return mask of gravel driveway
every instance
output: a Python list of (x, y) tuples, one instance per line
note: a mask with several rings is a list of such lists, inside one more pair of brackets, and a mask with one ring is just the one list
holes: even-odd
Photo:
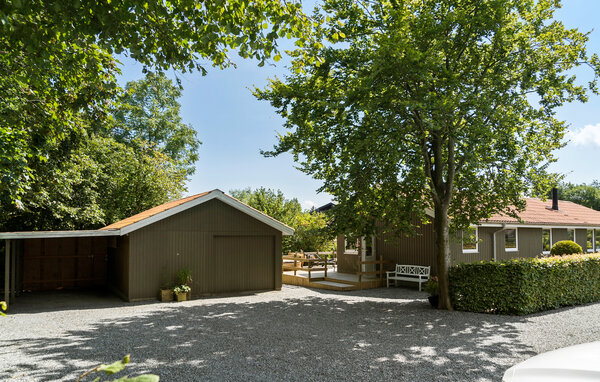
[(113, 297), (67, 293), (38, 294), (20, 297), (7, 318), (0, 318), (0, 380), (26, 381), (73, 380), (79, 373), (97, 364), (111, 362), (130, 352), (132, 361), (127, 370), (130, 375), (150, 372), (160, 375), (162, 381), (237, 381), (294, 380), (298, 381), (351, 380), (460, 381), (498, 381), (509, 366), (538, 353), (569, 345), (600, 339), (600, 303), (563, 309), (525, 317), (500, 316), (433, 310), (425, 299), (425, 293), (403, 288), (378, 289), (350, 292), (331, 292), (284, 285), (283, 290), (244, 296), (203, 299), (180, 303), (125, 303)]

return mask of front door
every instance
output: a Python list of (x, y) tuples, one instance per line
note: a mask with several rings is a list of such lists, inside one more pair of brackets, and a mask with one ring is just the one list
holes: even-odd
[[(376, 259), (375, 236), (366, 237), (364, 235), (361, 239), (361, 261), (375, 261)], [(362, 264), (362, 272), (371, 272), (376, 270), (376, 267), (374, 263), (370, 264)], [(377, 276), (374, 274), (368, 274), (364, 276), (370, 278), (374, 278)]]

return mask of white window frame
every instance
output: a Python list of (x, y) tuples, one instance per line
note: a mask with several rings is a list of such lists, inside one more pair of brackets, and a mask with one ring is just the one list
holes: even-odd
[(549, 227), (550, 228), (542, 228), (542, 253), (545, 254), (550, 254), (550, 250), (546, 251), (543, 250), (543, 232), (544, 230), (548, 230), (550, 234), (549, 240), (550, 248), (551, 250), (553, 243), (553, 229)]
[(464, 246), (464, 231), (461, 232), (461, 243), (462, 253), (478, 253), (478, 247), (479, 239), (478, 230), (478, 226), (473, 226), (469, 227), (475, 229), (475, 248), (473, 249), (465, 249)]
[[(518, 252), (519, 250), (519, 234), (518, 227), (514, 227), (516, 228), (507, 228), (504, 233), (505, 237), (505, 249), (504, 247), (505, 252)], [(515, 248), (506, 248), (506, 236), (507, 230), (511, 230), (514, 229), (515, 231)]]
[[(587, 228), (586, 231), (586, 244), (587, 252), (589, 252), (591, 253), (595, 251), (595, 229), (591, 228)], [(587, 231), (591, 231), (592, 233), (592, 247), (591, 249), (587, 248)]]
[(567, 231), (567, 237), (569, 231), (573, 231), (573, 237), (572, 241), (576, 243), (577, 242), (576, 239), (576, 229), (572, 228), (568, 228), (566, 229)]

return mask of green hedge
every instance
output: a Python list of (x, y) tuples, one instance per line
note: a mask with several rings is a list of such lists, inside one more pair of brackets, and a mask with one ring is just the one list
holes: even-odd
[(503, 262), (480, 262), (456, 265), (450, 269), (450, 294), (455, 309), (465, 311), (504, 314), (527, 314), (565, 306), (600, 301), (600, 254), (576, 255), (536, 259), (536, 258), (511, 260)]

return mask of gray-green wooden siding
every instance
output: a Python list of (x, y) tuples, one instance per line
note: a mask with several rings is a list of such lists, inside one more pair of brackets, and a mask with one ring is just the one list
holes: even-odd
[(155, 299), (163, 282), (172, 281), (175, 273), (185, 267), (190, 267), (192, 275), (192, 297), (222, 293), (274, 289), (281, 289), (281, 232), (238, 210), (218, 200), (211, 200), (135, 231), (129, 234), (129, 275), (127, 298), (131, 300)]
[[(435, 249), (435, 237), (432, 224), (428, 224), (418, 228), (416, 236), (395, 237), (381, 236), (377, 238), (376, 249), (378, 255), (396, 264), (403, 264), (432, 266), (432, 274), (437, 274), (437, 263)], [(518, 228), (518, 251), (505, 251), (504, 233), (501, 231), (496, 234), (496, 256), (498, 261), (527, 257), (535, 257), (542, 254), (542, 228)], [(452, 264), (467, 263), (478, 261), (489, 261), (494, 259), (493, 242), (493, 234), (502, 228), (496, 227), (478, 227), (478, 249), (476, 253), (462, 253), (461, 235), (451, 236), (450, 243), (452, 260)], [(343, 253), (344, 235), (339, 235), (338, 240), (338, 264), (340, 272), (351, 273), (356, 272), (356, 267), (352, 266), (354, 257)], [(552, 228), (552, 243), (562, 240), (567, 240), (567, 228)], [(586, 229), (576, 229), (575, 240), (585, 251), (586, 245)]]

